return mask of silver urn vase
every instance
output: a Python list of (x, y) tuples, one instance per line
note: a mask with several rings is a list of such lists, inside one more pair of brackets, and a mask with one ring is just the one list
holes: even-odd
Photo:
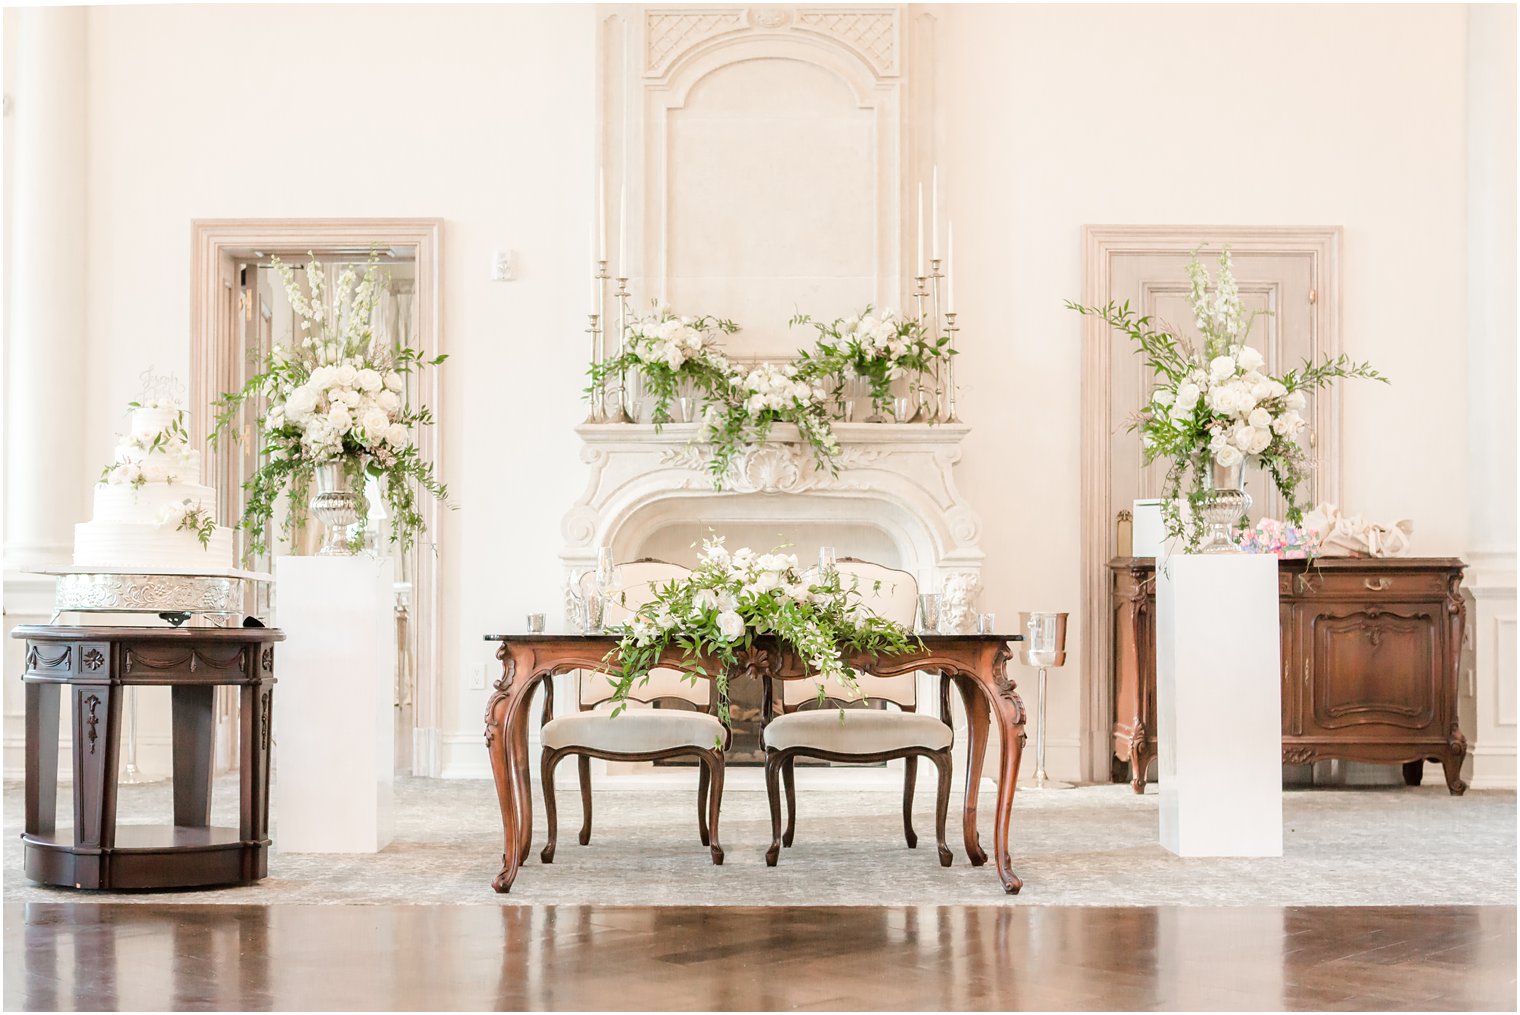
[(348, 473), (341, 462), (330, 462), (316, 466), (315, 475), (318, 491), (311, 501), (311, 512), (323, 526), (323, 542), (316, 554), (322, 556), (353, 556), (356, 551), (349, 535), (349, 528), (359, 520), (358, 499), (362, 494), (354, 490)]
[(1196, 464), (1202, 478), (1203, 495), (1198, 512), (1206, 528), (1196, 553), (1203, 554), (1244, 553), (1233, 538), (1233, 531), (1252, 506), (1252, 497), (1242, 488), (1246, 461), (1242, 461), (1233, 466), (1220, 466), (1211, 454), (1205, 453)]

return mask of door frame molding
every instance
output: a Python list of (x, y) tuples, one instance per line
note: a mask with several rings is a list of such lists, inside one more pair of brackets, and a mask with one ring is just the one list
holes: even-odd
[[(1109, 516), (1111, 362), (1109, 328), (1100, 320), (1086, 315), (1083, 320), (1081, 472), (1081, 584), (1084, 613), (1081, 642), (1086, 691), (1081, 698), (1084, 737), (1083, 778), (1104, 783), (1110, 778), (1112, 749), (1112, 612), (1109, 607), (1108, 552), (1113, 521)], [(1107, 303), (1112, 279), (1111, 262), (1117, 255), (1143, 253), (1188, 253), (1199, 247), (1215, 254), (1227, 243), (1234, 252), (1311, 255), (1319, 284), (1313, 317), (1320, 353), (1337, 356), (1342, 346), (1341, 244), (1344, 230), (1339, 226), (1281, 226), (1087, 225), (1083, 227), (1083, 301), (1089, 305)], [(1315, 416), (1320, 499), (1338, 503), (1341, 477), (1341, 398), (1337, 385), (1320, 394)]]
[[(240, 352), (218, 346), (219, 266), (223, 257), (255, 250), (303, 259), (309, 250), (382, 247), (398, 247), (416, 250), (414, 296), (418, 326), (416, 344), (429, 359), (442, 351), (441, 296), (441, 218), (249, 218), (192, 220), (191, 228), (191, 439), (198, 447), (207, 440), (212, 420), (211, 404), (229, 357)], [(412, 773), (421, 776), (437, 776), (442, 769), (441, 738), (444, 705), (441, 647), (438, 635), (440, 617), (439, 504), (426, 496), (417, 503), (427, 528), (427, 537), (418, 541), (410, 612), (416, 637), (415, 686), (413, 697)], [(442, 473), (440, 428), (436, 425), (419, 431), (420, 454)], [(423, 404), (437, 406), (440, 392), (438, 371), (427, 371), (417, 379)], [(214, 475), (214, 448), (203, 459), (203, 477)]]

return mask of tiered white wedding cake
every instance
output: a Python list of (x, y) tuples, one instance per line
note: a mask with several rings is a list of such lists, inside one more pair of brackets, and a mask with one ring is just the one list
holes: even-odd
[(216, 491), (195, 481), (200, 478), (200, 453), (189, 446), (183, 410), (174, 402), (156, 401), (133, 406), (129, 433), (118, 442), (113, 460), (94, 489), (93, 520), (76, 525), (74, 565), (107, 568), (134, 568), (146, 571), (223, 571), (233, 568), (232, 529), (215, 525)]

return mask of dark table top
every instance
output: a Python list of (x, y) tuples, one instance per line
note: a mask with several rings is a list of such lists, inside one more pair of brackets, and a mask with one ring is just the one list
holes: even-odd
[[(484, 635), (482, 640), (491, 641), (523, 640), (566, 641), (597, 639), (614, 642), (620, 639), (621, 634), (617, 632), (586, 633), (558, 631), (537, 633), (519, 632), (491, 634)], [(1025, 637), (1020, 634), (924, 634), (915, 636), (927, 644), (938, 642), (1002, 641), (1008, 642), (1023, 641)]]

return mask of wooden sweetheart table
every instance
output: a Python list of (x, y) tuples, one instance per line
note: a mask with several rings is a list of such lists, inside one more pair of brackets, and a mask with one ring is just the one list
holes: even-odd
[[(1023, 640), (1021, 635), (921, 635), (922, 650), (904, 655), (847, 657), (847, 666), (885, 678), (915, 671), (940, 672), (958, 689), (968, 717), (969, 745), (963, 812), (963, 841), (973, 867), (987, 863), (977, 832), (978, 789), (992, 721), (997, 721), (1000, 734), (999, 778), (993, 825), (994, 866), (1007, 893), (1016, 894), (1023, 884), (1012, 869), (1008, 848), (1009, 820), (1025, 737), (1025, 709), (1007, 668), (1013, 654), (1008, 643)], [(609, 634), (562, 634), (486, 635), (485, 640), (501, 643), (496, 654), (504, 667), (485, 708), (485, 735), (502, 818), (504, 842), (503, 865), (492, 886), (499, 894), (509, 891), (530, 851), (532, 823), (528, 749), (529, 701), (533, 688), (553, 675), (575, 670), (606, 670), (619, 637)], [(730, 679), (807, 679), (811, 677), (794, 654), (767, 636), (740, 651)], [(695, 667), (705, 662), (684, 659), (681, 649), (671, 648), (658, 664), (707, 677)], [(714, 861), (721, 862), (723, 855), (715, 820), (710, 833)], [(705, 661), (709, 671), (718, 669), (716, 661)], [(948, 690), (942, 689), (942, 705), (948, 704)]]

